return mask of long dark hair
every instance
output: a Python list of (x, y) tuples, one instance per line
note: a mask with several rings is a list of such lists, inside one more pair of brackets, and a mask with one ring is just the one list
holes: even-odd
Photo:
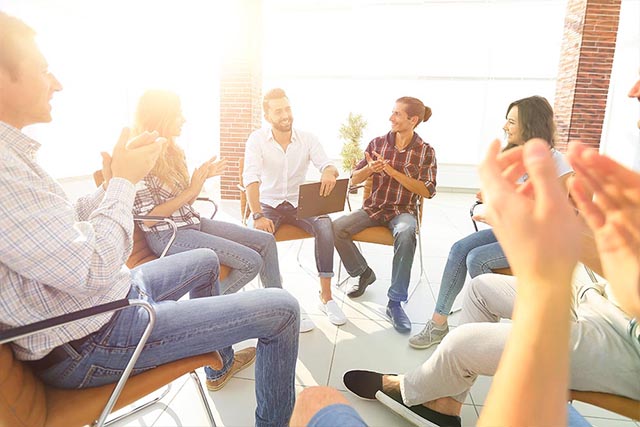
[(505, 116), (508, 116), (510, 110), (517, 105), (518, 109), (518, 121), (521, 131), (521, 137), (525, 142), (533, 138), (539, 138), (544, 139), (553, 149), (556, 138), (556, 128), (553, 110), (546, 98), (539, 96), (533, 96), (521, 99), (511, 103), (508, 108)]

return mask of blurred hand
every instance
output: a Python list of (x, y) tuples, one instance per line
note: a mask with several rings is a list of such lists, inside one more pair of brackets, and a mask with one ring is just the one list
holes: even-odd
[(373, 154), (375, 158), (374, 160), (371, 156), (368, 152), (365, 152), (365, 158), (369, 167), (373, 173), (379, 173), (383, 172), (385, 164), (387, 163), (381, 155), (374, 151)]
[(254, 220), (253, 224), (254, 228), (260, 230), (265, 231), (271, 233), (275, 233), (275, 229), (273, 221), (268, 218), (264, 217), (263, 217), (257, 220)]
[(114, 148), (110, 163), (112, 177), (121, 177), (128, 180), (134, 184), (138, 182), (148, 174), (154, 166), (164, 144), (166, 139), (158, 136), (158, 132), (144, 132), (129, 141), (130, 130), (125, 127), (122, 131), (118, 141)]
[(336, 177), (333, 170), (329, 170), (325, 169), (321, 176), (320, 193), (319, 191), (320, 196), (325, 197), (329, 195), (335, 187), (336, 183)]
[[(542, 279), (544, 283), (569, 283), (579, 255), (579, 229), (577, 217), (557, 179), (555, 167), (546, 142), (537, 139), (527, 142), (524, 146), (500, 153), (500, 140), (495, 140), (490, 146), (488, 153), (480, 168), (480, 173), (487, 219), (493, 226), (494, 231), (509, 260), (514, 273), (519, 277), (525, 277), (531, 281)], [(529, 179), (526, 183), (519, 185), (516, 180), (525, 172), (529, 174)]]
[(227, 159), (222, 158), (216, 162), (217, 156), (214, 156), (207, 162), (208, 166), (208, 172), (207, 179), (212, 177), (221, 175), (226, 169), (227, 163)]
[(105, 152), (101, 152), (102, 162), (102, 169), (103, 181), (102, 185), (104, 190), (106, 190), (108, 186), (110, 180), (112, 176), (111, 165), (112, 159), (109, 154)]
[(191, 177), (190, 183), (187, 189), (192, 197), (197, 197), (201, 192), (204, 184), (208, 177), (209, 169), (209, 164), (210, 163), (206, 162), (195, 169)]
[(635, 291), (640, 296), (640, 174), (629, 169), (596, 151), (576, 142), (570, 144), (568, 154), (569, 159), (576, 173), (572, 184), (571, 193), (578, 209), (588, 225), (593, 232), (605, 277), (614, 286), (614, 290), (629, 292)]

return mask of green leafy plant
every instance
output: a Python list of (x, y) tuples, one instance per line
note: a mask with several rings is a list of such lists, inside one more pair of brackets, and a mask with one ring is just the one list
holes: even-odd
[(349, 113), (347, 120), (340, 126), (339, 135), (344, 142), (341, 153), (342, 159), (343, 160), (342, 165), (344, 171), (351, 171), (359, 160), (363, 158), (363, 151), (360, 147), (360, 141), (362, 137), (363, 130), (368, 124), (360, 114)]

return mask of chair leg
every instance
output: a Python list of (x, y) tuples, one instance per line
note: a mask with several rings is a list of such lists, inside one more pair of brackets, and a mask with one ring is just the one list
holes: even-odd
[(407, 301), (408, 303), (414, 293), (420, 284), (420, 283), (425, 282), (429, 290), (435, 305), (436, 301), (436, 297), (430, 284), (426, 276), (426, 272), (424, 268), (423, 255), (421, 235), (418, 233), (417, 239), (418, 239), (419, 258), (420, 264), (420, 271), (419, 280), (412, 286), (410, 285), (408, 292), (408, 296)]
[(204, 406), (208, 416), (211, 427), (216, 427), (215, 419), (214, 418), (208, 401), (200, 380), (196, 372), (191, 370), (190, 375), (193, 381), (194, 381), (202, 402)]
[(171, 389), (171, 382), (164, 387), (164, 391), (160, 395), (153, 399), (140, 405), (125, 413), (117, 417), (108, 420), (104, 425), (109, 426), (118, 422), (123, 419), (131, 416), (157, 403), (167, 395)]
[(297, 251), (297, 254), (296, 258), (299, 266), (303, 271), (309, 275), (314, 278), (318, 278), (318, 274), (307, 267), (303, 265), (300, 255), (302, 251), (303, 244), (305, 239), (300, 239), (300, 244)]

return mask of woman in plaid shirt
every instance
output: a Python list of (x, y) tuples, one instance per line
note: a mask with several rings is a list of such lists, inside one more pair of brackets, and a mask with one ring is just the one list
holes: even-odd
[[(221, 282), (221, 293), (226, 294), (236, 292), (258, 274), (265, 287), (282, 287), (275, 239), (271, 234), (223, 221), (202, 218), (192, 205), (200, 193), (206, 180), (222, 173), (226, 166), (226, 159), (216, 160), (215, 156), (201, 165), (189, 176), (184, 152), (176, 142), (185, 120), (182, 114), (180, 99), (175, 93), (161, 90), (150, 90), (143, 94), (139, 101), (135, 119), (134, 134), (156, 129), (168, 141), (150, 174), (144, 178), (144, 188), (137, 191), (134, 206), (134, 213), (140, 215), (155, 215), (171, 217), (178, 227), (177, 237), (167, 254), (172, 254), (198, 248), (210, 248), (217, 254), (220, 263), (232, 268), (229, 276)], [(140, 224), (151, 249), (158, 255), (163, 251), (172, 234), (169, 224), (148, 221)]]

